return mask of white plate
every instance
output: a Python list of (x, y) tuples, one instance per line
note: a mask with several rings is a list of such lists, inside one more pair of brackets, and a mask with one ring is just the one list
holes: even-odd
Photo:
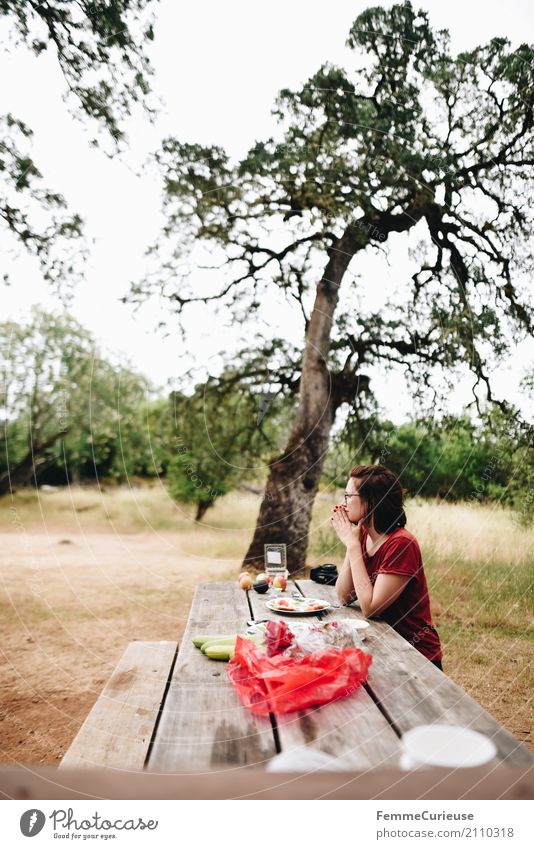
[[(321, 599), (307, 598), (303, 597), (302, 600), (291, 597), (286, 598), (279, 598), (270, 600), (266, 602), (266, 607), (271, 610), (278, 613), (292, 615), (312, 615), (323, 611), (330, 610), (331, 604)], [(280, 606), (280, 601), (294, 605), (289, 608), (284, 605)], [(321, 606), (311, 609), (307, 606), (312, 603)]]
[(343, 623), (349, 624), (353, 628), (357, 630), (366, 630), (369, 626), (369, 622), (365, 620), (357, 620), (341, 619), (338, 621), (343, 621)]

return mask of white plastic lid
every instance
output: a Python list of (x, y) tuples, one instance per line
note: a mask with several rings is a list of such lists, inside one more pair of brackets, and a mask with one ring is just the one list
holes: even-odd
[(497, 753), (496, 747), (492, 740), (477, 731), (461, 726), (442, 724), (417, 726), (403, 735), (402, 740), (403, 747), (408, 756), (418, 763), (446, 767), (473, 767), (481, 765), (491, 760)]

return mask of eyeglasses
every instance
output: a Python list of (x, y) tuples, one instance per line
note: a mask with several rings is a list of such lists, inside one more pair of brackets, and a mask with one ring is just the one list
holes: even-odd
[(360, 494), (358, 493), (344, 493), (344, 501), (347, 502), (348, 500), (349, 499), (353, 497), (360, 497)]

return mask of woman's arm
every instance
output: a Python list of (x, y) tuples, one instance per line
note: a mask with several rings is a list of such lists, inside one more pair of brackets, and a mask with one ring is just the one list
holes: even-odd
[(378, 574), (374, 587), (369, 578), (363, 559), (360, 540), (361, 536), (359, 524), (355, 527), (351, 524), (345, 514), (337, 514), (332, 520), (339, 537), (347, 546), (347, 553), (343, 564), (341, 573), (336, 584), (336, 591), (341, 604), (349, 604), (356, 595), (363, 614), (366, 618), (382, 613), (401, 594), (411, 576), (395, 574)]
[(352, 579), (348, 550), (347, 550), (340, 572), (335, 585), (335, 588), (339, 602), (343, 605), (349, 604), (355, 600), (356, 596)]
[(350, 572), (355, 592), (363, 614), (366, 618), (380, 614), (389, 607), (402, 592), (410, 579), (411, 575), (389, 574), (379, 574), (376, 579), (374, 587), (370, 580), (364, 563), (360, 544), (347, 547), (347, 552), (350, 563)]

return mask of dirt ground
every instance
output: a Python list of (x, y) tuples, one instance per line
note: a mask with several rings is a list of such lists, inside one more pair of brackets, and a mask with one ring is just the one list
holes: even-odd
[[(193, 556), (181, 548), (180, 535), (171, 532), (121, 533), (18, 533), (14, 531), (0, 534), (0, 664), (1, 668), (0, 719), (1, 760), (5, 763), (35, 763), (56, 765), (66, 751), (129, 641), (136, 640), (179, 640), (186, 621), (194, 588), (200, 580), (222, 580), (234, 577), (240, 569), (240, 560)], [(459, 623), (447, 620), (447, 613), (442, 611), (445, 671), (521, 740), (534, 749), (531, 733), (532, 696), (528, 685), (529, 649), (527, 643), (487, 632), (475, 651), (465, 652), (465, 642), (455, 639)]]
[(36, 763), (56, 765), (66, 751), (128, 643), (134, 640), (179, 640), (184, 629), (195, 585), (201, 580), (223, 580), (236, 574), (240, 563), (219, 563), (181, 553), (176, 535), (159, 533), (69, 535), (33, 533), (29, 535), (0, 532), (0, 736), (1, 760), (5, 763)]

